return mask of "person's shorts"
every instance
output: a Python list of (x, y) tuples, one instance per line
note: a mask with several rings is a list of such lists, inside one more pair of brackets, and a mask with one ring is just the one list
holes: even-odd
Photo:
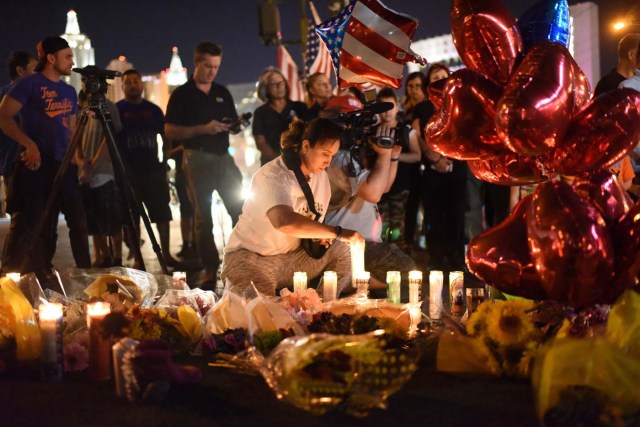
[(163, 165), (161, 165), (155, 170), (151, 170), (144, 173), (131, 174), (129, 178), (137, 197), (144, 205), (148, 213), (149, 218), (152, 223), (167, 222), (171, 221), (172, 217), (171, 211), (169, 206), (170, 198), (167, 175)]
[(121, 230), (123, 223), (123, 212), (122, 199), (114, 181), (112, 180), (100, 186), (92, 188), (87, 185), (82, 185), (81, 188), (82, 197), (86, 215), (88, 231), (89, 235), (95, 235), (110, 236), (116, 234)]

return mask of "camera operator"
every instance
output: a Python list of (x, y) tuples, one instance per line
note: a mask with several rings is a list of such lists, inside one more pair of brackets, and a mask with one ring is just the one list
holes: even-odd
[[(344, 141), (327, 171), (331, 184), (331, 201), (325, 223), (357, 230), (365, 239), (365, 269), (371, 273), (371, 289), (386, 289), (386, 271), (393, 270), (407, 272), (415, 268), (415, 263), (395, 245), (383, 243), (381, 238), (382, 222), (377, 206), (383, 194), (389, 191), (395, 179), (400, 158), (401, 146), (393, 144), (394, 131), (386, 123), (375, 127), (374, 135), (371, 129), (356, 129), (350, 133), (356, 137), (350, 141)], [(359, 114), (363, 111), (365, 116), (372, 117), (371, 111), (364, 110), (364, 105), (354, 97), (346, 96), (338, 96), (331, 99), (323, 112), (323, 116), (349, 121), (349, 114)]]
[[(281, 137), (282, 155), (262, 167), (253, 177), (251, 185), (251, 195), (245, 202), (238, 223), (234, 228), (226, 247), (221, 278), (229, 283), (234, 290), (242, 292), (253, 284), (261, 293), (273, 295), (277, 289), (291, 285), (294, 271), (306, 271), (310, 279), (317, 277), (325, 270), (337, 271), (338, 280), (338, 293), (351, 282), (351, 264), (349, 244), (364, 241), (359, 232), (321, 223), (330, 200), (330, 183), (325, 171), (339, 147), (339, 139), (343, 131), (341, 127), (329, 120), (317, 118), (307, 124), (295, 119)], [(320, 239), (320, 243), (329, 249), (319, 257), (308, 253), (300, 239)], [(313, 197), (306, 196), (304, 187)]]
[(397, 243), (402, 250), (408, 253), (412, 248), (412, 244), (406, 244), (405, 233), (405, 215), (411, 184), (411, 165), (418, 165), (421, 159), (421, 154), (417, 132), (411, 128), (410, 124), (398, 121), (399, 104), (398, 99), (393, 89), (387, 87), (382, 89), (377, 96), (377, 101), (391, 103), (394, 107), (378, 115), (380, 119), (380, 125), (387, 125), (395, 130), (395, 142), (403, 148), (399, 155), (398, 166), (396, 177), (389, 191), (383, 195), (378, 207), (383, 221), (383, 241), (390, 243)]
[[(21, 273), (35, 272), (44, 285), (51, 279), (51, 263), (55, 252), (57, 237), (57, 219), (60, 211), (64, 212), (69, 231), (71, 249), (78, 268), (91, 268), (86, 220), (77, 177), (77, 166), (70, 164), (64, 175), (56, 197), (54, 207), (46, 218), (42, 234), (37, 236), (33, 252), (26, 254), (34, 230), (39, 222), (52, 189), (52, 184), (64, 157), (76, 123), (77, 95), (72, 87), (61, 80), (63, 76), (70, 76), (73, 64), (73, 53), (66, 40), (59, 37), (47, 37), (38, 44), (39, 58), (35, 73), (18, 81), (3, 100), (0, 106), (0, 127), (4, 133), (22, 146), (18, 161), (12, 176), (7, 207), (12, 216), (9, 234), (7, 238), (3, 262), (3, 271), (18, 271), (23, 267)], [(18, 113), (20, 117), (20, 127), (14, 119)], [(25, 255), (29, 257), (29, 263), (24, 263)]]

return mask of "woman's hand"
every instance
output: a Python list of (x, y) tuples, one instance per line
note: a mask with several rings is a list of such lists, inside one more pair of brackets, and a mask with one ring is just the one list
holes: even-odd
[(347, 229), (343, 229), (340, 237), (337, 239), (350, 245), (359, 244), (364, 245), (365, 241), (361, 234), (354, 230)]

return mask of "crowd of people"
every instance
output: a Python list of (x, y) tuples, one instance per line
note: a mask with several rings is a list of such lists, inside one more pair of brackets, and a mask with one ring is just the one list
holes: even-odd
[[(406, 283), (408, 271), (416, 269), (415, 250), (427, 249), (429, 269), (448, 271), (464, 270), (465, 245), (472, 237), (507, 218), (516, 201), (533, 190), (489, 184), (474, 177), (464, 161), (448, 158), (430, 148), (424, 129), (435, 110), (427, 89), (451, 74), (444, 64), (431, 64), (426, 71), (408, 74), (402, 96), (391, 88), (380, 88), (376, 95), (377, 109), (357, 87), (335, 92), (327, 75), (316, 73), (306, 80), (307, 102), (292, 101), (286, 77), (276, 68), (268, 68), (258, 77), (257, 96), (264, 103), (254, 111), (252, 130), (262, 166), (252, 178), (250, 197), (242, 199), (242, 175), (228, 151), (230, 133), (239, 131), (235, 103), (228, 89), (215, 81), (223, 57), (221, 47), (208, 41), (196, 46), (192, 78), (172, 93), (165, 113), (143, 97), (142, 75), (136, 70), (125, 71), (122, 82), (125, 100), (106, 104), (131, 186), (156, 226), (165, 263), (172, 267), (180, 264), (170, 253), (168, 157), (176, 159), (175, 186), (179, 197), (183, 246), (177, 257), (198, 259), (204, 271), (200, 287), (213, 289), (220, 277), (226, 285), (243, 292), (252, 287), (268, 295), (292, 284), (293, 271), (306, 271), (311, 280), (318, 279), (326, 269), (338, 272), (338, 292), (351, 291), (351, 245), (364, 245), (365, 269), (371, 273), (371, 289), (385, 289), (386, 271), (399, 270)], [(58, 214), (65, 214), (75, 263), (79, 268), (122, 266), (122, 244), (139, 240), (139, 218), (132, 218), (134, 227), (127, 227), (127, 207), (114, 170), (101, 123), (90, 119), (82, 131), (79, 147), (56, 189), (51, 188), (75, 131), (77, 111), (87, 108), (87, 93), (76, 94), (61, 78), (70, 75), (74, 57), (65, 39), (49, 36), (38, 45), (38, 58), (26, 52), (13, 52), (8, 61), (11, 83), (0, 90), (0, 130), (0, 172), (8, 186), (7, 211), (12, 217), (2, 259), (3, 271), (36, 272), (43, 281), (49, 278), (56, 246)], [(640, 34), (621, 39), (618, 65), (597, 84), (594, 96), (621, 86), (640, 90)], [(220, 195), (234, 227), (222, 257), (214, 241), (211, 207), (214, 190)], [(633, 153), (611, 168), (629, 190), (635, 178), (637, 154)], [(56, 197), (39, 236), (32, 236), (49, 197)], [(353, 130), (355, 116), (371, 118), (363, 129)], [(93, 261), (89, 251), (88, 235), (93, 237)], [(163, 140), (164, 154), (158, 156), (158, 139)]]

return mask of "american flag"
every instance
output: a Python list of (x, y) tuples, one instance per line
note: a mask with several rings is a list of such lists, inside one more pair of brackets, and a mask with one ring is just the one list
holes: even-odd
[(413, 61), (425, 63), (420, 57), (411, 51), (410, 45), (418, 24), (417, 20), (407, 15), (398, 13), (387, 8), (379, 0), (351, 0), (350, 4), (337, 16), (322, 23), (316, 30), (330, 52), (339, 82), (341, 88), (360, 83), (370, 82), (398, 88), (401, 84), (404, 63)]
[(277, 60), (278, 68), (283, 74), (290, 88), (290, 99), (294, 101), (304, 101), (304, 92), (298, 71), (298, 67), (297, 65), (289, 53), (283, 45), (278, 45)]
[(324, 43), (320, 43), (320, 38), (316, 32), (316, 27), (313, 22), (314, 21), (309, 20), (309, 24), (307, 36), (305, 63), (305, 76), (309, 76), (318, 72), (325, 74), (330, 80), (333, 69), (331, 57)]

